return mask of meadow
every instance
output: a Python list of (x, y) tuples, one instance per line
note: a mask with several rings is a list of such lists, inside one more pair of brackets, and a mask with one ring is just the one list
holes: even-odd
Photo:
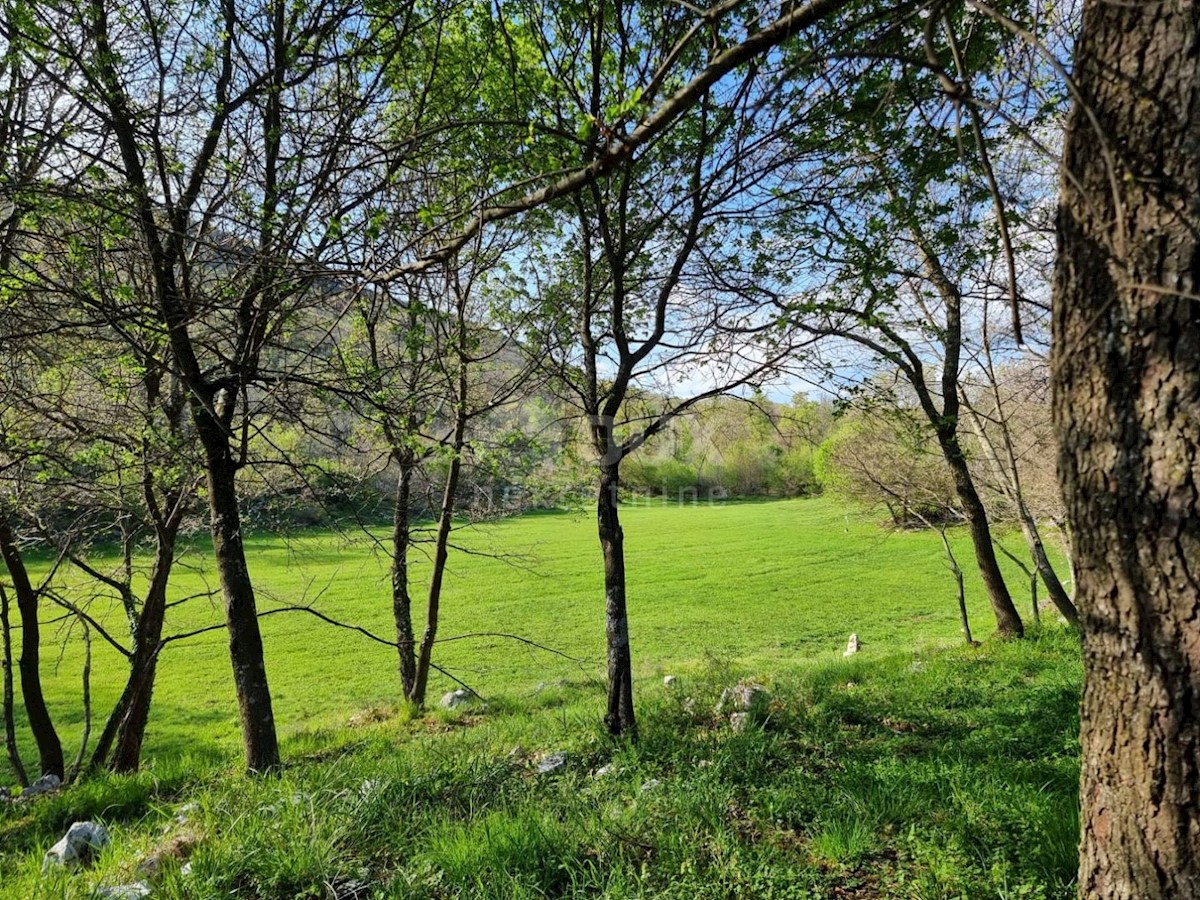
[[(825, 498), (782, 502), (630, 506), (625, 509), (632, 635), (642, 726), (637, 746), (614, 744), (598, 728), (603, 701), (603, 594), (592, 516), (546, 512), (465, 528), (457, 533), (435, 661), (477, 690), (487, 704), (421, 715), (399, 706), (394, 650), (297, 611), (264, 618), (267, 662), (288, 769), (266, 782), (239, 775), (236, 713), (224, 637), (219, 629), (171, 645), (163, 654), (142, 775), (96, 780), (23, 809), (0, 809), (0, 896), (86, 896), (93, 885), (129, 880), (136, 858), (154, 846), (181, 802), (195, 802), (198, 842), (189, 876), (168, 870), (156, 897), (349, 897), (354, 882), (370, 897), (1065, 897), (1071, 895), (1077, 833), (1077, 709), (1080, 672), (1076, 639), (1050, 622), (1024, 642), (964, 648), (951, 576), (935, 533), (889, 531)], [(251, 537), (248, 551), (263, 609), (310, 602), (324, 613), (390, 638), (387, 562), (373, 535), (325, 532)], [(93, 815), (113, 826), (118, 847), (86, 875), (39, 879), (40, 854), (72, 820)], [(736, 734), (711, 711), (722, 688), (745, 678), (767, 685), (774, 697), (764, 726)], [(74, 634), (46, 683), (68, 749), (77, 739), (80, 648)], [(955, 536), (977, 638), (987, 638), (992, 624), (964, 534)], [(94, 641), (93, 691), (96, 710), (104, 710), (120, 684), (122, 661)], [(217, 601), (201, 597), (175, 608), (167, 631), (184, 632), (221, 622)], [(201, 544), (173, 584), (177, 597), (201, 593), (211, 582)], [(536, 760), (553, 751), (567, 751), (569, 764), (561, 775), (537, 776)], [(499, 631), (532, 639), (567, 656), (501, 637), (451, 638)], [(1009, 583), (1027, 619), (1028, 595), (1014, 566)], [(850, 632), (858, 633), (864, 649), (850, 660), (841, 655)], [(454, 685), (443, 677), (430, 690), (434, 698)]]

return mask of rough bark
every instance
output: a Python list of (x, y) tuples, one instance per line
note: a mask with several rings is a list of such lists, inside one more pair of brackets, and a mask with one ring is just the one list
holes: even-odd
[(17, 604), (21, 628), (21, 653), (18, 664), (23, 700), (29, 725), (39, 752), (40, 773), (44, 775), (53, 774), (61, 779), (65, 776), (62, 745), (46, 704), (40, 678), (40, 631), (38, 619), (38, 595), (26, 571), (15, 536), (6, 517), (0, 513), (0, 552), (8, 569)]
[(392, 599), (402, 691), (406, 698), (412, 698), (416, 680), (416, 659), (409, 587), (408, 556), (411, 539), (410, 526), (412, 481), (415, 467), (410, 453), (403, 453), (399, 457), (400, 472), (397, 483), (393, 512), (392, 556), (391, 573)]
[(626, 586), (623, 530), (620, 524), (618, 506), (619, 468), (617, 464), (602, 465), (597, 507), (599, 539), (603, 555), (605, 578), (608, 697), (605, 724), (612, 735), (636, 737), (636, 723), (633, 704), (630, 642), (626, 603)]
[(278, 768), (280, 759), (253, 586), (246, 563), (235, 478), (237, 468), (223, 431), (201, 406), (194, 416), (205, 448), (205, 464), (214, 554), (224, 600), (231, 659), (242, 727), (243, 746), (247, 768), (252, 771), (265, 772)]
[(1059, 216), (1059, 256), (1054, 285), (1053, 407), (1060, 448), (1060, 475), (1074, 532), (1078, 600), (1083, 624), (1085, 681), (1082, 709), (1082, 829), (1080, 895), (1103, 900), (1156, 900), (1200, 897), (1200, 299), (1200, 7), (1193, 2), (1114, 4), (1088, 0), (1074, 69), (1079, 98), (1068, 125)]

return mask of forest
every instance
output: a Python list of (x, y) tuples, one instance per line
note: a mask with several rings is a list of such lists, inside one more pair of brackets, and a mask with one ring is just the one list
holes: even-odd
[(100, 0), (6, 0), (0, 15), (0, 604), (7, 790), (0, 792), (0, 893), (10, 897), (627, 897), (1200, 897), (1200, 582), (1200, 291), (1200, 8), (1193, 3), (932, 2), (540, 0), (168, 0), (131, 6)]

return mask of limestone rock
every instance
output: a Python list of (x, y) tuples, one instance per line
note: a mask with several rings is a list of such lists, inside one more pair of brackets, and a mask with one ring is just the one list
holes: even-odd
[(857, 633), (852, 633), (849, 637), (846, 650), (844, 652), (843, 656), (848, 657), (858, 653), (861, 648), (860, 642)]
[(443, 695), (439, 703), (442, 708), (449, 709), (453, 709), (466, 703), (471, 701), (474, 697), (473, 693), (462, 688), (458, 688)]
[(22, 791), (19, 799), (24, 801), (40, 795), (50, 793), (59, 789), (61, 785), (61, 779), (56, 775), (50, 773), (39, 778)]
[(567, 764), (567, 754), (564, 752), (556, 752), (546, 755), (538, 764), (537, 773), (544, 775), (558, 773), (565, 769)]
[(72, 868), (88, 864), (99, 851), (109, 844), (108, 832), (102, 826), (92, 822), (78, 822), (71, 825), (65, 836), (45, 853), (42, 868), (44, 872), (57, 865)]
[(108, 900), (140, 900), (151, 895), (152, 891), (150, 886), (143, 882), (131, 884), (97, 888), (96, 897)]
[(724, 689), (715, 709), (715, 715), (723, 715), (733, 712), (752, 712), (757, 714), (765, 710), (770, 700), (770, 695), (764, 686), (754, 683), (743, 683)]

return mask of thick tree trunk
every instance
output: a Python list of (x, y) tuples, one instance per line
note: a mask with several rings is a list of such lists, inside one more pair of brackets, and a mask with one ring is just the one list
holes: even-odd
[(3, 678), (3, 711), (6, 751), (11, 765), (19, 784), (23, 787), (30, 783), (23, 765), (17, 743), (14, 716), (14, 695), (12, 671), (12, 654), (11, 631), (9, 612), (9, 597), (7, 591), (0, 584), (0, 640), (2, 644), (3, 657), (1, 661)]
[(996, 556), (986, 511), (976, 489), (966, 461), (958, 444), (956, 436), (942, 431), (939, 435), (939, 441), (945, 458), (951, 470), (957, 495), (967, 522), (977, 563), (996, 621), (998, 635), (1002, 637), (1022, 637), (1024, 632), (1023, 625), (1002, 575)]
[(1194, 2), (1116, 4), (1087, 0), (1073, 73), (1080, 97), (1068, 125), (1059, 216), (1059, 256), (1054, 289), (1053, 343), (1054, 415), (1060, 446), (1060, 474), (1073, 531), (1078, 579), (1076, 593), (1083, 623), (1085, 680), (1082, 714), (1082, 800), (1081, 897), (1105, 900), (1179, 900), (1200, 897), (1200, 453), (1200, 71), (1200, 7)]
[(197, 425), (205, 445), (205, 460), (213, 547), (224, 600), (231, 659), (240, 714), (245, 758), (248, 769), (255, 772), (265, 772), (278, 768), (280, 759), (253, 586), (246, 563), (236, 486), (236, 468), (224, 433), (205, 433), (220, 427), (202, 413), (197, 416)]
[(412, 699), (416, 680), (416, 659), (409, 587), (408, 556), (410, 545), (411, 486), (415, 467), (408, 455), (402, 455), (399, 461), (400, 469), (394, 501), (393, 519), (391, 579), (393, 615), (396, 631), (402, 692), (406, 698)]
[(608, 671), (608, 702), (605, 722), (610, 734), (635, 738), (637, 734), (633, 703), (630, 641), (626, 602), (626, 586), (623, 531), (618, 518), (619, 464), (602, 464), (597, 506), (599, 539), (603, 555), (605, 576), (607, 665)]
[(22, 632), (21, 653), (18, 665), (23, 699), (30, 728), (38, 748), (41, 775), (53, 774), (61, 779), (65, 776), (62, 746), (45, 701), (40, 678), (40, 631), (38, 617), (38, 596), (28, 576), (13, 532), (6, 517), (0, 514), (0, 552), (8, 569), (17, 603)]

